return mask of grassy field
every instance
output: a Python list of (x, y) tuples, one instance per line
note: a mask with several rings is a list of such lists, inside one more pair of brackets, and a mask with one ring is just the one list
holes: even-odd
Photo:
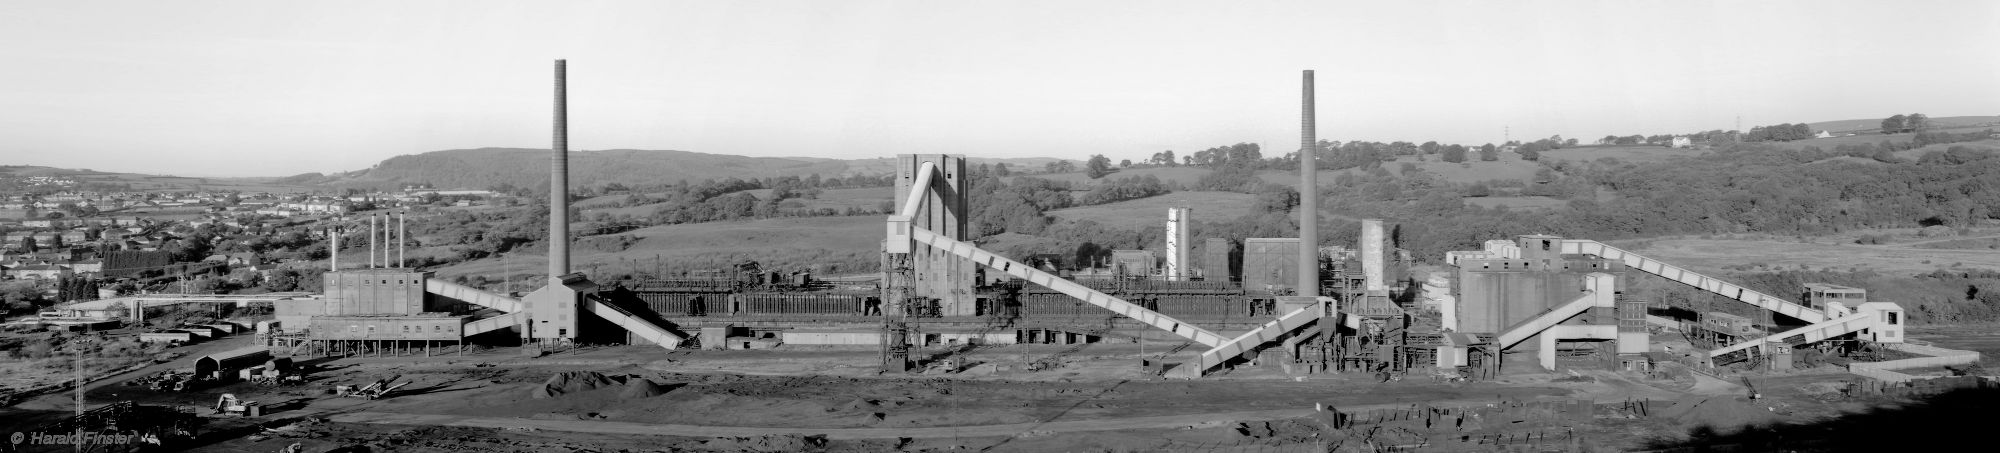
[(1226, 192), (1176, 192), (1164, 195), (1101, 205), (1080, 207), (1051, 211), (1050, 215), (1062, 220), (1078, 221), (1088, 220), (1116, 228), (1137, 229), (1164, 223), (1168, 207), (1191, 207), (1194, 219), (1232, 219), (1250, 215), (1255, 195)]
[[(1209, 174), (1210, 170), (1205, 167), (1153, 167), (1149, 168), (1126, 169), (1115, 172), (1103, 178), (1094, 180), (1089, 178), (1083, 172), (1055, 174), (1039, 174), (1025, 175), (1037, 178), (1058, 181), (1068, 181), (1080, 188), (1087, 187), (1101, 181), (1107, 181), (1120, 178), (1151, 175), (1160, 179), (1163, 183), (1170, 182), (1179, 182), (1186, 186), (1194, 186), (1202, 176)], [(1012, 177), (1003, 179), (1011, 183)]]
[(1490, 208), (1505, 206), (1511, 209), (1520, 209), (1535, 210), (1555, 208), (1567, 205), (1568, 201), (1559, 199), (1537, 196), (1525, 196), (1523, 197), (1472, 197), (1463, 199), (1466, 203), (1483, 207)]
[(1807, 239), (1803, 242), (1795, 238), (1740, 235), (1732, 237), (1654, 239), (1633, 241), (1631, 251), (1702, 272), (1721, 272), (1727, 267), (1755, 266), (1763, 270), (1810, 268), (1840, 270), (1857, 269), (1891, 273), (1920, 273), (1940, 269), (1977, 269), (2000, 270), (2000, 255), (1984, 247), (1950, 248), (1934, 248), (1936, 243), (1894, 243), (1882, 245), (1856, 245), (1848, 235)]
[(1605, 158), (1611, 158), (1628, 163), (1645, 163), (1666, 161), (1677, 158), (1699, 156), (1707, 151), (1699, 150), (1671, 148), (1662, 146), (1585, 146), (1549, 151), (1541, 154), (1542, 160), (1565, 160), (1587, 162)]
[[(746, 260), (757, 260), (767, 268), (796, 269), (815, 264), (819, 273), (836, 275), (875, 269), (883, 233), (883, 218), (876, 216), (787, 218), (737, 222), (717, 222), (651, 227), (626, 233), (639, 239), (625, 250), (607, 251), (586, 245), (592, 238), (584, 238), (574, 250), (571, 266), (596, 276), (606, 276), (635, 271), (652, 272), (656, 258), (669, 265), (665, 269), (671, 272), (685, 270), (723, 267)], [(546, 265), (545, 251), (527, 250), (509, 258), (489, 258), (461, 263), (437, 269), (439, 277), (450, 278), (462, 275), (484, 275), (496, 278), (510, 270), (515, 278), (541, 274)]]
[[(787, 203), (797, 202), (801, 206), (808, 209), (828, 208), (843, 212), (850, 207), (872, 210), (878, 209), (881, 202), (892, 199), (894, 189), (889, 187), (873, 187), (824, 190), (816, 199), (790, 199)], [(669, 204), (659, 203), (615, 208), (614, 204), (624, 200), (624, 195), (596, 197), (579, 202), (575, 205), (584, 210), (587, 219), (601, 212), (614, 216), (627, 215), (635, 217), (643, 217), (652, 215), (660, 208)], [(761, 200), (770, 197), (770, 189), (755, 189), (735, 193), (748, 193)]]

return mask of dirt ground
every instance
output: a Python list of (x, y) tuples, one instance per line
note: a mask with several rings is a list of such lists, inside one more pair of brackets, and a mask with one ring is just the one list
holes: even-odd
[[(86, 390), (87, 401), (193, 406), (206, 415), (222, 392), (266, 405), (266, 415), (256, 418), (214, 415), (196, 451), (275, 451), (297, 442), (306, 451), (1319, 451), (1357, 446), (1362, 432), (1377, 446), (1394, 437), (1390, 426), (1336, 429), (1316, 406), (1357, 413), (1406, 411), (1413, 407), (1496, 408), (1523, 401), (1727, 400), (1687, 410), (1729, 411), (1744, 420), (1805, 421), (1867, 409), (1871, 403), (1831, 397), (1850, 375), (1833, 372), (1802, 372), (1751, 379), (1765, 399), (1743, 402), (1744, 386), (1710, 377), (1663, 379), (1607, 371), (1507, 375), (1490, 382), (1450, 383), (1415, 375), (1388, 383), (1363, 373), (1294, 377), (1272, 363), (1245, 367), (1193, 382), (1148, 376), (1139, 365), (1141, 358), (1158, 358), (1173, 345), (1151, 344), (1097, 344), (1088, 346), (1017, 345), (956, 352), (949, 356), (963, 372), (881, 376), (873, 370), (880, 356), (872, 349), (820, 347), (758, 351), (665, 351), (651, 347), (599, 347), (527, 359), (510, 347), (434, 357), (309, 359), (317, 369), (304, 386), (268, 387), (239, 383), (181, 393), (154, 392), (109, 378)], [(1687, 423), (1668, 419), (1628, 419), (1604, 414), (1586, 424), (1528, 421), (1428, 433), (1418, 451), (1493, 451), (1499, 438), (1549, 448), (1618, 451), (1653, 441), (1689, 438)], [(66, 414), (71, 395), (52, 395), (0, 410), (6, 426), (29, 426)], [(600, 373), (626, 382), (535, 398), (552, 375), (580, 371)], [(408, 384), (381, 400), (332, 396), (332, 386), (364, 384), (378, 380)], [(642, 381), (658, 388), (654, 395), (632, 396), (624, 386)], [(1029, 361), (1052, 365), (1044, 371), (1024, 371)]]

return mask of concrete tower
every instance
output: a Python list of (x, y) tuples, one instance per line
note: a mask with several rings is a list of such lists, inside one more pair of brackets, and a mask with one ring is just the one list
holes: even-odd
[(1182, 207), (1169, 208), (1168, 219), (1165, 232), (1166, 248), (1166, 278), (1171, 281), (1186, 281), (1191, 273), (1190, 248), (1191, 247), (1189, 225), (1191, 209)]
[(1317, 191), (1315, 153), (1317, 148), (1313, 70), (1305, 70), (1303, 74), (1302, 107), (1302, 146), (1299, 151), (1299, 157), (1301, 176), (1299, 218), (1299, 244), (1297, 296), (1318, 296), (1319, 274), (1317, 217)]

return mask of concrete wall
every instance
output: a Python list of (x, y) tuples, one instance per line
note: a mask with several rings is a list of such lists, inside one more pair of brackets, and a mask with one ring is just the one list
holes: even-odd
[(1931, 356), (1882, 362), (1853, 362), (1849, 364), (1849, 371), (1854, 374), (1890, 382), (1907, 382), (1917, 377), (1892, 370), (1916, 368), (1963, 365), (1980, 362), (1981, 354), (1975, 351), (1965, 351), (1903, 343), (1883, 345), (1890, 349)]
[(1236, 275), (1231, 274), (1230, 259), (1234, 246), (1228, 239), (1220, 238), (1207, 238), (1204, 245), (1202, 266), (1204, 279), (1210, 281), (1232, 281)]
[(427, 273), (409, 271), (405, 269), (359, 269), (325, 273), (324, 277), (325, 296), (320, 314), (336, 316), (386, 314), (410, 315), (426, 312), (424, 283)]
[(881, 345), (882, 337), (881, 332), (824, 332), (802, 331), (788, 331), (780, 333), (780, 338), (785, 344), (802, 345)]
[(1362, 264), (1366, 282), (1365, 289), (1370, 291), (1387, 290), (1386, 275), (1386, 269), (1387, 263), (1385, 254), (1386, 240), (1386, 234), (1381, 219), (1364, 219), (1361, 224), (1363, 229), (1360, 243)]
[[(942, 193), (950, 196), (930, 196), (912, 215), (911, 226), (926, 229), (944, 237), (963, 241), (973, 239), (968, 236), (969, 206), (964, 193), (968, 186), (965, 181), (966, 164), (962, 155), (927, 154), (907, 154), (898, 156), (898, 172), (894, 200), (899, 207), (912, 190), (928, 190), (928, 188), (913, 188), (917, 170), (926, 162), (933, 163), (942, 173), (933, 176), (933, 185), (949, 188)], [(973, 292), (976, 264), (945, 250), (925, 245), (917, 245), (910, 255), (917, 282), (911, 296), (938, 299), (945, 316), (968, 316), (976, 314), (976, 296)]]
[(1246, 290), (1257, 291), (1279, 287), (1289, 288), (1297, 283), (1297, 256), (1299, 244), (1297, 238), (1250, 238), (1245, 241), (1242, 281)]

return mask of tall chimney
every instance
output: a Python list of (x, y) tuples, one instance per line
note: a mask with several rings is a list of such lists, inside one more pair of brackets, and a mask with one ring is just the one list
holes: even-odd
[(568, 215), (567, 211), (568, 203), (567, 172), (566, 79), (566, 60), (556, 60), (554, 76), (554, 115), (550, 193), (549, 255), (548, 262), (549, 277), (554, 281), (561, 276), (569, 273)]
[(1190, 209), (1183, 207), (1174, 207), (1169, 209), (1168, 220), (1165, 233), (1166, 237), (1166, 275), (1170, 281), (1186, 281), (1191, 273), (1190, 269), (1191, 265), (1189, 248), (1193, 245), (1189, 242), (1189, 234)]
[(339, 245), (339, 229), (337, 225), (327, 229), (330, 239), (330, 245), (329, 249), (330, 261), (330, 271), (339, 271), (338, 261)]
[(369, 219), (369, 226), (367, 230), (370, 245), (369, 254), (369, 262), (368, 267), (372, 269), (376, 267), (377, 251), (378, 251), (376, 234), (377, 230), (377, 218), (375, 214), (370, 214)]
[(1315, 154), (1317, 150), (1313, 70), (1305, 70), (1303, 74), (1302, 113), (1301, 125), (1302, 131), (1302, 146), (1299, 151), (1301, 182), (1299, 189), (1301, 196), (1299, 211), (1299, 247), (1297, 296), (1318, 296), (1319, 273), (1317, 221), (1317, 194)]
[(406, 223), (407, 211), (398, 213), (396, 246), (397, 244), (397, 262), (396, 267), (401, 268), (405, 266), (406, 262), (405, 258), (406, 234), (407, 236)]

